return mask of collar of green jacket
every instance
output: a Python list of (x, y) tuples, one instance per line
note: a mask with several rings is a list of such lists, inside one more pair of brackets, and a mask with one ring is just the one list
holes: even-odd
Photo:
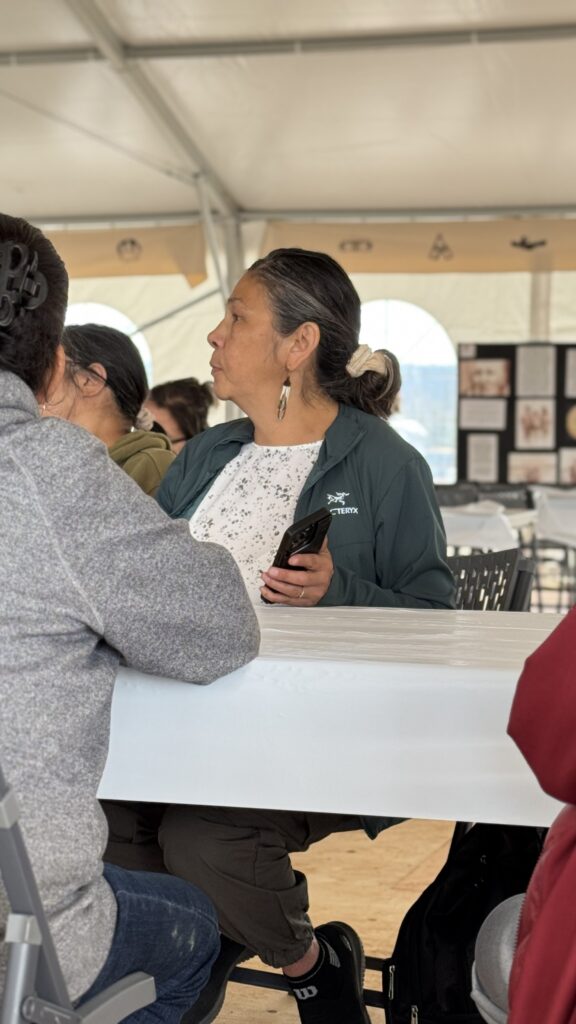
[(161, 433), (142, 430), (135, 430), (124, 435), (108, 449), (110, 456), (117, 464), (121, 466), (135, 455), (152, 451), (172, 451), (168, 437)]
[[(189, 518), (218, 474), (239, 452), (243, 445), (252, 442), (254, 435), (254, 425), (249, 419), (243, 418), (218, 425), (198, 435), (187, 444), (166, 477), (158, 493), (157, 499), (163, 508), (174, 518), (182, 517)], [(303, 489), (303, 495), (333, 466), (342, 460), (363, 438), (367, 430), (368, 422), (376, 419), (352, 407), (340, 405), (337, 417), (327, 431), (315, 465)]]
[[(445, 560), (446, 542), (429, 467), (420, 454), (380, 418), (347, 406), (341, 406), (337, 417), (328, 430), (317, 459), (296, 502), (294, 521), (326, 505), (333, 515), (329, 544), (334, 564), (334, 575), (321, 604), (399, 607), (452, 607), (454, 603), (454, 578)], [(190, 518), (222, 469), (236, 456), (242, 446), (253, 439), (253, 426), (247, 419), (219, 425), (191, 440), (167, 472), (158, 492), (158, 502), (171, 517)]]

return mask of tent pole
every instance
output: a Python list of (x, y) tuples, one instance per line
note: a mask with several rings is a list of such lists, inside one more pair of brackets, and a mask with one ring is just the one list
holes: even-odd
[(227, 273), (227, 279), (229, 294), (234, 286), (246, 269), (241, 226), (239, 219), (236, 217), (227, 217), (221, 222), (223, 227), (226, 253)]
[(228, 291), (220, 262), (220, 250), (217, 239), (214, 221), (207, 193), (205, 178), (203, 174), (197, 174), (195, 179), (203, 226), (207, 243), (215, 269), (218, 285), (222, 298), (223, 308), (227, 305)]
[(550, 340), (551, 308), (551, 273), (547, 270), (537, 270), (532, 273), (531, 278), (530, 301), (530, 321), (529, 330), (530, 340), (546, 342)]
[[(447, 29), (443, 28), (408, 32), (372, 32), (279, 38), (227, 39), (205, 42), (186, 39), (179, 42), (148, 43), (135, 45), (121, 42), (122, 59), (127, 64), (154, 60), (250, 57), (374, 50), (429, 48), (511, 44), (531, 44), (539, 42), (564, 42), (576, 36), (576, 22), (570, 21), (537, 24)], [(102, 59), (102, 47), (98, 45), (68, 46), (4, 50), (0, 52), (0, 65), (32, 65), (83, 62)], [(93, 3), (93, 0), (67, 0), (72, 9), (79, 4)]]
[[(224, 311), (226, 309), (229, 292), (232, 288), (235, 281), (228, 287), (220, 264), (220, 251), (216, 234), (214, 220), (208, 198), (203, 175), (199, 174), (196, 179), (200, 209), (206, 238), (216, 273)], [(225, 417), (227, 421), (235, 419), (242, 415), (241, 410), (231, 400), (225, 400)], [(232, 261), (229, 255), (227, 238), (228, 271), (233, 269)], [(235, 250), (235, 257), (238, 258), (238, 250)]]
[(116, 33), (101, 10), (90, 0), (66, 0), (67, 6), (87, 32), (98, 50), (118, 75), (120, 80), (136, 99), (139, 105), (153, 120), (171, 144), (185, 156), (188, 164), (193, 163), (195, 174), (197, 169), (205, 176), (218, 203), (228, 214), (236, 209), (237, 205), (180, 118), (173, 112), (171, 107), (164, 98), (159, 88), (137, 63), (127, 61), (123, 41)]
[(217, 287), (207, 292), (194, 298), (187, 302), (176, 307), (174, 307), (157, 317), (144, 323), (131, 332), (130, 336), (132, 337), (136, 334), (143, 332), (191, 308), (216, 295), (220, 294), (220, 290)]

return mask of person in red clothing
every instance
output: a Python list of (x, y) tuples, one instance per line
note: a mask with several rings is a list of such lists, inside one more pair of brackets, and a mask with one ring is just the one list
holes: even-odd
[(508, 1024), (576, 1024), (576, 913), (574, 908), (576, 883), (576, 606), (527, 660), (516, 690), (508, 730), (531, 767), (544, 791), (567, 804), (555, 820), (548, 834), (542, 855), (533, 874), (521, 912), (516, 949), (510, 978)]

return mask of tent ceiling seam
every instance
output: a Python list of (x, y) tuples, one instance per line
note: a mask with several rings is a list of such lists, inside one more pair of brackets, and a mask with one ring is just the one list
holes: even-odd
[[(534, 218), (576, 219), (576, 206), (527, 206), (520, 208), (500, 207), (472, 208), (380, 210), (255, 210), (245, 209), (238, 212), (237, 218), (240, 223), (279, 221), (287, 222), (342, 223), (385, 223), (439, 221), (473, 221)], [(40, 214), (29, 218), (33, 223), (45, 229), (56, 230), (62, 228), (103, 227), (156, 226), (174, 224), (194, 224), (202, 221), (201, 212), (180, 211), (137, 214), (113, 213), (89, 216), (59, 216)], [(217, 223), (225, 223), (227, 218), (219, 212), (212, 210), (212, 218)]]
[(152, 158), (144, 153), (129, 148), (89, 128), (8, 91), (0, 88), (0, 96), (23, 108), (31, 111), (48, 120), (65, 127), (83, 136), (99, 143), (107, 148), (171, 179), (179, 181), (184, 184), (196, 186), (197, 172), (180, 168)]
[(69, 8), (94, 40), (97, 47), (145, 112), (151, 116), (160, 129), (188, 160), (192, 161), (197, 178), (200, 173), (218, 202), (229, 215), (236, 213), (238, 206), (200, 149), (166, 101), (160, 91), (140, 67), (131, 62), (127, 62), (124, 56), (124, 44), (115, 34), (101, 12), (84, 0), (65, 0)]

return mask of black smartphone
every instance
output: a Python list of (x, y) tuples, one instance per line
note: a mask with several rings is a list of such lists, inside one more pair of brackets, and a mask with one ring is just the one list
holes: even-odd
[[(289, 559), (296, 554), (314, 554), (319, 553), (332, 521), (331, 512), (325, 506), (314, 512), (292, 524), (285, 532), (276, 553), (273, 563), (273, 567), (284, 568), (297, 568), (289, 566)], [(269, 603), (266, 598), (262, 597), (264, 603)]]

